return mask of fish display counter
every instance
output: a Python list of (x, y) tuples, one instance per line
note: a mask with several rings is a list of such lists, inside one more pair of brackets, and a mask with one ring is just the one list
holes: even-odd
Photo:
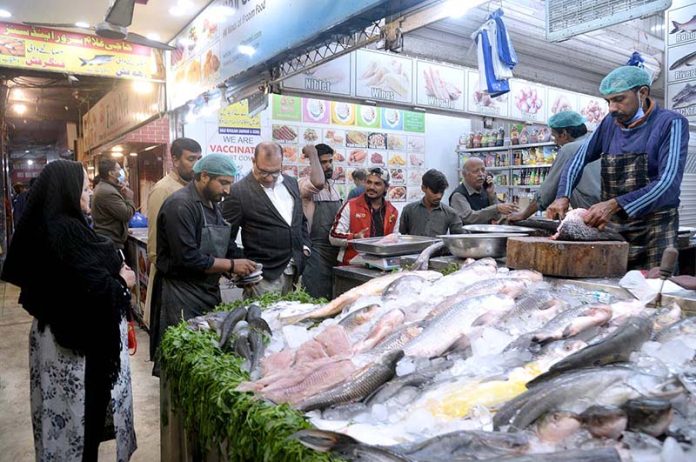
[(560, 461), (692, 460), (696, 455), (696, 361), (696, 318), (686, 316), (691, 298), (676, 296), (662, 298), (663, 306), (655, 309), (609, 281), (576, 281), (548, 278), (529, 270), (510, 270), (489, 257), (458, 265), (454, 271), (402, 270), (377, 276), (329, 301), (265, 299), (261, 316), (269, 328), (261, 359), (243, 345), (251, 329), (232, 306), (221, 307), (222, 311), (191, 320), (167, 332), (162, 346), (165, 372), (163, 413), (178, 408), (184, 428), (196, 428), (199, 446), (235, 460), (332, 460), (447, 461), (453, 460)]

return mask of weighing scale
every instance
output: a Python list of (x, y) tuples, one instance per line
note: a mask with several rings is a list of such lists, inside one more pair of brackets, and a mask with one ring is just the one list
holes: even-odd
[(382, 256), (360, 253), (350, 261), (352, 265), (367, 266), (365, 267), (378, 269), (384, 271), (390, 271), (394, 269), (399, 269), (401, 266), (401, 256)]

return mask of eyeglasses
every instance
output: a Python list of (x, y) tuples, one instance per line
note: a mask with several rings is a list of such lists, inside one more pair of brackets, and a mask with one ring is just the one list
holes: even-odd
[(256, 167), (254, 167), (257, 173), (261, 178), (265, 178), (272, 177), (272, 178), (276, 179), (281, 175), (280, 171), (273, 172), (269, 172), (261, 169), (255, 166)]

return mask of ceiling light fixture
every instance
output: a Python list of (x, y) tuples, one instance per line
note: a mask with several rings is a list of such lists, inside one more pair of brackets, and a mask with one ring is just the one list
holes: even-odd
[(474, 8), (484, 3), (487, 0), (472, 0), (465, 2), (458, 0), (449, 0), (445, 5), (446, 11), (448, 16), (452, 18), (459, 18), (465, 15), (469, 11)]
[(82, 21), (79, 21), (75, 23), (75, 25), (76, 27), (86, 29), (90, 28), (90, 24), (86, 22)]
[(131, 152), (129, 155), (132, 157), (134, 157), (138, 155), (138, 153), (136, 152)]
[(27, 106), (23, 104), (14, 104), (13, 107), (14, 112), (20, 115), (24, 114), (27, 110)]
[(29, 153), (31, 151), (29, 150), (25, 150), (25, 153)]
[(13, 99), (23, 99), (25, 98), (25, 94), (24, 93), (21, 89), (17, 88), (13, 88), (15, 89), (12, 89), (12, 95)]
[(144, 151), (149, 151), (154, 149), (159, 145), (152, 145), (148, 147), (143, 150)]
[(27, 162), (28, 165), (31, 166), (33, 165), (34, 161), (30, 159)]
[(239, 45), (238, 47), (238, 51), (242, 54), (249, 56), (253, 56), (254, 55), (256, 51), (254, 47), (247, 45)]
[(135, 92), (141, 94), (148, 94), (152, 92), (154, 87), (152, 83), (147, 81), (136, 80), (132, 82), (132, 87)]
[(0, 9), (0, 18), (9, 18), (13, 15), (8, 11), (3, 9)]
[(146, 35), (146, 39), (147, 38), (150, 40), (157, 41), (161, 41), (161, 37), (158, 33), (154, 33), (154, 32)]
[(111, 152), (111, 156), (116, 158), (120, 158), (123, 157), (124, 154), (121, 152)]
[(185, 0), (179, 0), (175, 6), (173, 6), (169, 9), (169, 13), (173, 16), (183, 16), (191, 12), (192, 12), (194, 6), (192, 2)]
[(123, 152), (124, 150), (124, 148), (122, 146), (118, 145), (114, 146), (110, 149), (114, 152)]

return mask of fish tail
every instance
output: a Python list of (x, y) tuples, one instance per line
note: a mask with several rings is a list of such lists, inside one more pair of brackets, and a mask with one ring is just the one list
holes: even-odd
[(680, 24), (676, 21), (672, 21), (672, 23), (674, 27), (674, 29), (670, 31), (670, 34), (673, 34), (679, 31), (680, 29)]
[(87, 60), (83, 58), (78, 58), (81, 62), (81, 66), (84, 66), (88, 64), (88, 60)]
[(290, 438), (300, 441), (304, 445), (319, 452), (327, 452), (342, 447), (361, 444), (358, 441), (347, 435), (335, 432), (312, 429), (306, 429), (294, 433)]

